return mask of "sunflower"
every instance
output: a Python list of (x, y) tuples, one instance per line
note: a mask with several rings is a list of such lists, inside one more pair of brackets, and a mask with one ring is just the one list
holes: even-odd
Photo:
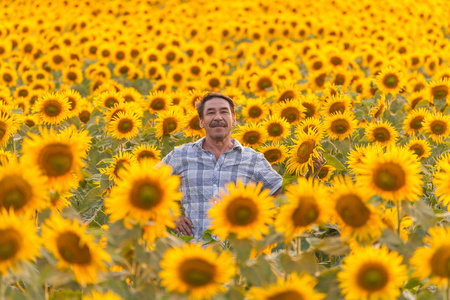
[(18, 125), (15, 119), (14, 120), (14, 116), (8, 113), (4, 110), (0, 111), (0, 147), (3, 147), (2, 148), (6, 146), (10, 137), (14, 135), (14, 134), (18, 129)]
[(259, 152), (263, 153), (266, 159), (271, 165), (284, 162), (287, 156), (287, 150), (286, 146), (276, 143), (271, 144), (273, 145), (264, 145), (264, 146), (260, 148)]
[(165, 111), (158, 113), (158, 117), (156, 120), (156, 124), (155, 126), (157, 131), (155, 137), (159, 139), (166, 135), (172, 134), (181, 130), (181, 122), (183, 118), (183, 114), (181, 110), (176, 108), (177, 107), (173, 107)]
[(164, 257), (160, 263), (161, 269), (159, 276), (161, 279), (161, 285), (167, 289), (167, 291), (177, 293), (189, 293), (189, 299), (207, 299), (219, 293), (226, 291), (225, 284), (229, 282), (236, 273), (236, 269), (234, 265), (231, 253), (227, 251), (223, 251), (220, 255), (212, 250), (212, 248), (203, 248), (194, 244), (187, 244), (182, 247), (171, 248), (164, 253)]
[(179, 177), (171, 175), (172, 170), (169, 166), (163, 165), (155, 168), (155, 161), (147, 160), (140, 161), (140, 164), (135, 164), (124, 170), (120, 173), (121, 176), (116, 185), (111, 192), (110, 198), (105, 199), (105, 212), (110, 214), (110, 221), (115, 222), (122, 219), (132, 220), (136, 223), (143, 225), (150, 219), (163, 216), (177, 216), (179, 207), (178, 201), (181, 199), (182, 195), (178, 190), (180, 182)]
[(119, 154), (115, 155), (112, 157), (112, 161), (108, 167), (106, 168), (101, 168), (99, 169), (100, 173), (104, 174), (109, 175), (109, 180), (114, 180), (114, 181), (122, 179), (121, 175), (120, 175), (122, 171), (128, 169), (131, 167), (136, 164), (136, 162), (135, 158), (131, 153), (127, 152), (119, 152)]
[(294, 125), (299, 123), (303, 118), (304, 113), (305, 115), (306, 108), (302, 105), (298, 99), (289, 100), (277, 104), (271, 109), (273, 110), (272, 115), (276, 116), (280, 118), (284, 118), (289, 124)]
[(101, 246), (94, 243), (94, 237), (86, 233), (88, 225), (80, 225), (76, 219), (70, 220), (64, 219), (57, 215), (52, 215), (50, 219), (46, 219), (42, 229), (42, 238), (44, 242), (44, 246), (53, 254), (58, 261), (57, 267), (62, 270), (71, 270), (73, 273), (77, 282), (84, 286), (87, 284), (96, 282), (98, 272), (105, 272), (107, 268), (104, 262), (112, 260), (109, 255)]
[(428, 102), (425, 97), (426, 97), (426, 94), (422, 91), (418, 91), (420, 92), (415, 92), (407, 96), (406, 99), (409, 105), (411, 110), (414, 110), (419, 103), (426, 103), (428, 106)]
[(0, 276), (7, 275), (10, 268), (14, 269), (17, 262), (24, 260), (33, 261), (35, 257), (40, 256), (39, 252), (41, 241), (37, 233), (36, 222), (29, 217), (19, 218), (11, 209), (8, 213), (5, 209), (0, 209), (0, 216)]
[(148, 102), (146, 103), (146, 107), (147, 107), (150, 113), (156, 113), (164, 111), (168, 109), (172, 104), (172, 100), (169, 94), (163, 91), (157, 91), (149, 94), (148, 98)]
[(386, 109), (386, 101), (385, 99), (386, 97), (383, 93), (380, 98), (377, 101), (377, 105), (370, 110), (370, 115), (373, 116), (374, 119), (378, 119), (381, 118), (383, 113)]
[(0, 150), (0, 166), (5, 166), (7, 165), (16, 158), (16, 154), (10, 151), (8, 151)]
[(184, 116), (181, 127), (184, 128), (183, 132), (185, 137), (203, 137), (205, 134), (204, 130), (200, 127), (200, 120), (197, 112), (192, 112)]
[(118, 93), (120, 92), (112, 91), (105, 91), (100, 93), (100, 86), (97, 92), (96, 90), (97, 95), (94, 99), (94, 105), (97, 107), (105, 107), (108, 109), (114, 107), (114, 106), (122, 103), (125, 101), (123, 97)]
[(109, 291), (108, 291), (105, 293), (101, 293), (97, 291), (93, 290), (92, 292), (91, 290), (91, 296), (88, 296), (84, 294), (83, 293), (82, 300), (121, 300), (123, 299), (119, 296)]
[(377, 75), (376, 80), (376, 84), (379, 90), (386, 94), (390, 93), (394, 95), (398, 94), (404, 87), (406, 83), (406, 80), (402, 71), (401, 70), (391, 66), (383, 68), (381, 72)]
[(82, 98), (82, 100), (80, 104), (80, 110), (77, 116), (81, 122), (85, 124), (89, 122), (90, 121), (93, 110), (93, 108), (91, 104), (84, 98)]
[(338, 112), (326, 117), (323, 123), (323, 126), (329, 137), (333, 139), (338, 139), (342, 140), (346, 138), (351, 136), (353, 132), (357, 125), (357, 122), (354, 117), (353, 113), (349, 112), (345, 113)]
[(403, 128), (406, 134), (410, 134), (415, 135), (419, 132), (424, 129), (424, 125), (423, 123), (426, 117), (430, 114), (428, 110), (424, 108), (420, 108), (410, 111), (403, 122)]
[(408, 144), (405, 146), (416, 155), (418, 160), (429, 157), (431, 154), (431, 147), (430, 147), (428, 142), (425, 140), (419, 138), (416, 138), (409, 140)]
[(0, 67), (0, 84), (5, 85), (9, 87), (14, 87), (17, 83), (18, 78), (17, 71), (14, 69), (13, 69), (6, 67)]
[(280, 211), (277, 215), (275, 222), (275, 227), (278, 232), (284, 233), (285, 238), (285, 242), (291, 241), (294, 236), (302, 233), (308, 230), (312, 230), (312, 226), (316, 226), (329, 221), (330, 216), (329, 211), (330, 204), (328, 201), (328, 192), (326, 187), (312, 178), (298, 177), (298, 184), (290, 185), (287, 186), (286, 194), (288, 203), (280, 207)]
[(300, 87), (296, 84), (295, 83), (291, 84), (284, 84), (280, 87), (276, 87), (274, 91), (271, 93), (275, 103), (283, 103), (289, 100), (295, 99), (301, 96), (302, 95)]
[(64, 191), (60, 191), (52, 190), (49, 197), (50, 203), (50, 209), (51, 209), (53, 213), (58, 213), (58, 214), (66, 207), (70, 206), (71, 204), (67, 199), (71, 197), (72, 196), (71, 192)]
[(321, 71), (317, 72), (314, 72), (309, 74), (309, 78), (308, 82), (309, 86), (313, 91), (317, 91), (323, 89), (324, 85), (325, 84), (328, 77), (328, 72), (326, 71)]
[(336, 169), (336, 168), (330, 165), (328, 165), (326, 164), (322, 166), (317, 174), (319, 181), (324, 182), (329, 180), (333, 174)]
[(450, 184), (449, 180), (450, 168), (450, 161), (441, 158), (438, 163), (438, 169), (435, 174), (433, 179), (433, 183), (436, 187), (435, 195), (438, 197), (438, 201), (442, 203), (446, 207), (450, 202)]
[(262, 120), (266, 118), (269, 113), (269, 106), (266, 102), (265, 98), (261, 97), (257, 98), (251, 98), (246, 100), (241, 112), (242, 116), (244, 116), (247, 121), (253, 122), (257, 122)]
[(448, 266), (450, 258), (450, 229), (445, 227), (434, 227), (429, 229), (429, 236), (424, 237), (424, 243), (428, 246), (417, 248), (410, 260), (410, 264), (415, 271), (412, 276), (422, 279), (430, 278), (428, 284), (434, 284), (441, 288), (445, 287), (450, 277), (450, 273), (447, 266)]
[(237, 133), (235, 134), (235, 138), (241, 142), (245, 146), (253, 148), (257, 148), (266, 142), (268, 134), (262, 127), (263, 126), (253, 123), (247, 123), (243, 126), (239, 125)]
[(157, 149), (156, 145), (143, 144), (136, 147), (132, 152), (132, 154), (136, 161), (140, 163), (142, 160), (149, 159), (160, 161), (161, 159), (161, 151)]
[(77, 177), (81, 177), (80, 169), (82, 165), (82, 159), (86, 157), (90, 142), (90, 138), (87, 131), (83, 131), (77, 132), (75, 127), (70, 127), (57, 134), (52, 128), (48, 131), (44, 129), (40, 129), (40, 135), (32, 133), (28, 133), (29, 138), (25, 138), (23, 142), (22, 149), (23, 155), (21, 159), (26, 166), (38, 166), (41, 171), (49, 180), (50, 186), (55, 189), (61, 191), (66, 191), (77, 185), (78, 181)]
[(236, 184), (230, 182), (220, 193), (218, 197), (213, 199), (215, 204), (207, 213), (212, 220), (211, 227), (213, 233), (223, 240), (227, 238), (230, 233), (236, 234), (237, 238), (242, 239), (252, 238), (258, 240), (262, 239), (262, 235), (269, 233), (268, 225), (272, 223), (272, 218), (274, 214), (274, 209), (273, 197), (269, 195), (270, 189), (262, 190), (262, 183), (244, 185), (240, 179)]
[(158, 62), (152, 62), (148, 64), (146, 64), (144, 71), (144, 76), (149, 79), (153, 79), (158, 80), (166, 77), (166, 71), (163, 65)]
[(142, 122), (138, 117), (132, 110), (127, 112), (118, 112), (116, 116), (112, 119), (107, 128), (108, 133), (116, 139), (125, 139), (129, 140), (132, 139), (138, 135), (139, 131), (142, 126)]
[(135, 89), (131, 87), (127, 87), (119, 92), (120, 96), (124, 99), (124, 103), (135, 103), (139, 106), (143, 106), (145, 101), (146, 101), (142, 94)]
[(404, 200), (417, 201), (422, 193), (422, 181), (420, 173), (420, 164), (417, 160), (417, 156), (408, 149), (403, 147), (391, 146), (386, 149), (386, 153), (381, 154), (375, 149), (370, 149), (370, 151), (365, 151), (365, 156), (361, 158), (361, 163), (355, 171), (360, 174), (357, 178), (359, 183), (364, 187), (367, 192), (372, 195), (377, 194), (386, 200), (390, 200), (395, 202)]
[(27, 212), (40, 211), (50, 206), (46, 197), (48, 185), (47, 184), (47, 179), (42, 174), (38, 167), (34, 166), (28, 166), (23, 163), (18, 163), (15, 159), (11, 159), (7, 164), (3, 165), (0, 169), (0, 210), (4, 209), (9, 211), (13, 210), (18, 214), (22, 215)]
[(312, 276), (306, 273), (299, 274), (295, 273), (291, 273), (288, 279), (279, 278), (276, 284), (267, 286), (263, 288), (259, 287), (251, 287), (247, 295), (248, 299), (253, 300), (297, 299), (320, 300), (325, 299), (326, 294), (314, 292), (314, 288), (317, 282)]
[(387, 121), (381, 120), (381, 121), (369, 123), (365, 129), (365, 135), (368, 142), (375, 142), (381, 146), (386, 146), (395, 144), (398, 137), (398, 133), (395, 128), (391, 124), (391, 123)]
[(70, 104), (68, 100), (67, 96), (60, 93), (50, 93), (50, 92), (42, 95), (36, 102), (33, 107), (33, 112), (37, 114), (42, 121), (46, 124), (58, 124), (69, 117), (70, 113)]
[(424, 132), (430, 136), (432, 140), (437, 143), (441, 143), (442, 141), (450, 136), (450, 116), (441, 114), (440, 112), (436, 114), (429, 114), (424, 118), (423, 123)]
[(0, 104), (7, 105), (12, 105), (13, 103), (13, 98), (11, 97), (11, 93), (9, 88), (5, 87), (0, 87)]
[(341, 238), (355, 239), (362, 243), (369, 243), (381, 236), (381, 232), (384, 226), (380, 219), (378, 210), (368, 203), (370, 195), (358, 185), (354, 184), (351, 178), (349, 176), (336, 178), (333, 182), (333, 188), (331, 188), (329, 196), (333, 204), (335, 220), (340, 228)]
[[(15, 92), (14, 90), (13, 96), (16, 98), (22, 97), (28, 100), (28, 99), (31, 94), (31, 90), (30, 86), (26, 85), (24, 85), (22, 86), (16, 87)], [(11, 104), (9, 103), (4, 103), (7, 104)], [(9, 96), (9, 92), (8, 90), (8, 94)], [(0, 94), (1, 96), (1, 91)]]
[(373, 299), (395, 299), (401, 295), (400, 289), (408, 278), (408, 270), (406, 266), (402, 264), (403, 257), (394, 251), (390, 252), (387, 248), (383, 246), (377, 249), (368, 246), (356, 250), (343, 260), (342, 271), (337, 274), (337, 278), (341, 289), (341, 293), (345, 295), (345, 299), (362, 299), (366, 300)]
[(269, 118), (261, 123), (261, 126), (265, 128), (266, 132), (267, 132), (268, 140), (275, 141), (282, 141), (282, 140), (290, 135), (290, 125), (284, 118), (280, 118), (276, 116), (270, 116)]
[(74, 85), (80, 84), (82, 83), (84, 79), (83, 74), (80, 68), (76, 67), (68, 67), (70, 68), (66, 68), (62, 69), (62, 79), (63, 83)]
[(261, 94), (263, 95), (267, 93), (272, 90), (275, 86), (275, 79), (273, 75), (269, 72), (264, 69), (259, 71), (256, 74), (251, 77), (250, 82), (250, 90), (256, 94), (258, 95)]
[(82, 97), (81, 94), (77, 91), (75, 90), (70, 89), (60, 92), (61, 96), (66, 96), (69, 102), (70, 106), (69, 111), (69, 115), (70, 117), (78, 115), (81, 109), (80, 105), (82, 100), (81, 101)]
[(300, 105), (301, 104), (304, 108), (304, 112), (303, 116), (305, 119), (308, 118), (315, 118), (319, 117), (319, 111), (322, 104), (317, 96), (313, 95), (307, 95), (309, 96), (304, 96), (299, 98)]
[(446, 79), (441, 79), (437, 81), (432, 81), (428, 83), (427, 90), (430, 99), (447, 99), (448, 96), (450, 92), (450, 85), (449, 78), (444, 78)]
[(319, 158), (319, 151), (323, 149), (319, 142), (322, 140), (322, 135), (317, 132), (313, 130), (308, 130), (308, 134), (302, 131), (297, 131), (297, 139), (294, 140), (294, 145), (290, 147), (289, 156), (287, 163), (286, 171), (289, 173), (299, 175), (305, 173), (309, 167), (313, 168), (313, 161), (315, 158)]
[(307, 118), (304, 120), (297, 126), (295, 135), (297, 136), (298, 135), (300, 131), (304, 133), (308, 133), (309, 129), (310, 130), (317, 132), (319, 136), (323, 135), (325, 131), (324, 123), (318, 118)]
[[(396, 208), (392, 208), (388, 209), (385, 209), (381, 215), (381, 219), (384, 225), (389, 229), (394, 232), (398, 232), (398, 213)], [(412, 228), (410, 227), (413, 226), (413, 221), (411, 217), (406, 215), (401, 216), (400, 225), (400, 237), (404, 242), (408, 241), (408, 236), (409, 232), (408, 228)]]

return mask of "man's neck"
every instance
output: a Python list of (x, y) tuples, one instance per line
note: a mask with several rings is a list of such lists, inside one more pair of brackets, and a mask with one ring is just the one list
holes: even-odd
[(231, 137), (228, 137), (222, 140), (216, 140), (212, 139), (207, 136), (204, 141), (202, 148), (205, 150), (210, 151), (215, 155), (216, 159), (217, 160), (220, 155), (230, 150), (234, 145), (233, 141), (232, 141)]

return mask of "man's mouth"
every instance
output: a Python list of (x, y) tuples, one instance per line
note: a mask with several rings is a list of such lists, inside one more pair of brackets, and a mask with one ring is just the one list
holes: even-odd
[(219, 127), (225, 127), (228, 125), (224, 122), (214, 122), (210, 124), (211, 129), (212, 128)]

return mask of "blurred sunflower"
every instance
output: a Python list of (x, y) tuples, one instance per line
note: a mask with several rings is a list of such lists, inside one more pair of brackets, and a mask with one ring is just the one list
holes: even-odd
[(318, 118), (307, 118), (304, 120), (297, 126), (295, 135), (297, 135), (300, 131), (304, 133), (308, 133), (309, 129), (310, 130), (317, 132), (319, 136), (323, 135), (325, 131), (324, 123)]
[(121, 152), (120, 150), (119, 154), (115, 155), (112, 157), (112, 161), (108, 167), (99, 169), (100, 173), (104, 174), (109, 175), (109, 180), (117, 181), (123, 178), (120, 176), (121, 172), (130, 168), (134, 165), (136, 164), (136, 162), (135, 158), (131, 153), (127, 152)]
[(269, 195), (270, 189), (262, 190), (262, 182), (257, 185), (251, 184), (245, 186), (240, 179), (236, 184), (230, 182), (221, 192), (217, 198), (213, 199), (215, 205), (209, 210), (208, 214), (212, 221), (211, 225), (212, 233), (217, 235), (220, 239), (225, 240), (231, 233), (236, 234), (238, 239), (245, 239), (253, 237), (253, 239), (258, 240), (262, 239), (263, 235), (269, 233), (268, 225), (272, 223), (272, 218), (274, 214), (274, 209), (273, 197)]
[(276, 104), (272, 109), (272, 115), (276, 116), (280, 118), (284, 118), (289, 124), (294, 125), (300, 123), (303, 118), (304, 113), (305, 114), (306, 110), (305, 106), (301, 105), (300, 101), (298, 99), (289, 100)]
[(10, 151), (8, 151), (0, 150), (0, 166), (5, 166), (9, 164), (12, 161), (17, 158), (16, 154)]
[(8, 212), (4, 209), (0, 209), (0, 275), (7, 275), (10, 268), (14, 269), (17, 262), (24, 260), (33, 261), (35, 257), (40, 256), (39, 250), (41, 245), (41, 240), (37, 234), (36, 221), (29, 217), (23, 218), (18, 217), (12, 210)]
[(259, 149), (259, 152), (263, 153), (266, 159), (271, 165), (284, 162), (287, 156), (287, 150), (286, 146), (283, 145), (278, 143), (274, 143), (271, 145), (265, 145)]
[(329, 181), (329, 180), (333, 174), (336, 169), (336, 168), (330, 165), (329, 165), (326, 164), (322, 166), (317, 174), (318, 179), (322, 182)]
[(368, 142), (375, 142), (381, 146), (386, 146), (395, 144), (398, 137), (398, 133), (395, 128), (391, 124), (391, 123), (387, 121), (381, 120), (381, 121), (369, 123), (365, 129), (365, 135)]
[(84, 79), (83, 74), (81, 69), (77, 67), (70, 67), (68, 68), (63, 68), (62, 71), (62, 76), (61, 78), (63, 83), (74, 85), (80, 84), (82, 83)]
[(183, 118), (183, 114), (181, 110), (175, 107), (173, 107), (165, 111), (158, 113), (158, 117), (155, 122), (156, 122), (155, 128), (157, 129), (155, 137), (159, 139), (163, 138), (166, 135), (172, 134), (181, 130), (181, 123)]
[(80, 110), (77, 116), (81, 122), (85, 124), (89, 122), (90, 121), (93, 110), (93, 108), (91, 104), (84, 98), (82, 98), (82, 100), (80, 104)]
[(314, 288), (318, 282), (312, 276), (306, 273), (303, 273), (299, 275), (295, 273), (291, 273), (288, 279), (278, 278), (277, 283), (264, 287), (251, 287), (247, 295), (248, 299), (253, 300), (263, 300), (286, 299), (297, 299), (320, 300), (325, 299), (326, 294), (316, 292)]
[(118, 112), (117, 114), (111, 121), (108, 125), (107, 128), (108, 133), (116, 139), (125, 139), (129, 140), (137, 136), (142, 126), (142, 123), (138, 116), (132, 110), (127, 112)]
[(172, 103), (172, 100), (169, 94), (163, 91), (157, 91), (150, 93), (147, 97), (148, 101), (146, 101), (145, 105), (149, 112), (152, 113), (158, 113), (167, 110), (171, 107)]
[(357, 125), (357, 121), (356, 121), (352, 112), (343, 113), (337, 112), (325, 118), (323, 122), (323, 126), (325, 131), (330, 138), (342, 140), (346, 138), (351, 136)]
[(381, 72), (377, 75), (376, 80), (376, 84), (379, 90), (386, 94), (391, 93), (389, 94), (395, 95), (399, 93), (401, 89), (403, 89), (406, 84), (406, 80), (402, 71), (395, 67), (390, 66), (383, 68)]
[(360, 175), (357, 178), (358, 182), (365, 188), (366, 192), (372, 195), (377, 194), (386, 200), (390, 200), (395, 202), (404, 200), (415, 201), (419, 200), (422, 193), (422, 181), (420, 168), (420, 164), (417, 160), (417, 156), (408, 149), (403, 147), (391, 146), (386, 149), (386, 153), (380, 155), (379, 151), (375, 149), (366, 150), (364, 157), (361, 157), (361, 163), (355, 171)]
[(194, 244), (187, 244), (182, 247), (175, 247), (166, 251), (163, 258), (160, 263), (161, 269), (159, 276), (161, 279), (161, 285), (165, 287), (169, 292), (178, 293), (189, 293), (189, 299), (208, 299), (217, 294), (226, 291), (226, 285), (236, 273), (231, 253), (227, 251), (223, 251), (220, 255), (212, 250), (212, 248), (203, 248)]
[(412, 138), (414, 139), (410, 139), (406, 147), (416, 155), (418, 160), (422, 159), (423, 158), (428, 158), (431, 154), (431, 148), (429, 145), (429, 143), (425, 140), (418, 138)]
[(353, 183), (350, 176), (334, 178), (333, 186), (330, 190), (329, 196), (333, 204), (335, 221), (340, 229), (341, 238), (355, 239), (362, 243), (370, 243), (380, 237), (384, 226), (379, 216), (379, 211), (372, 206), (368, 201), (371, 196), (359, 186)]
[(413, 110), (408, 113), (403, 122), (403, 130), (404, 130), (406, 134), (411, 134), (415, 136), (416, 134), (424, 129), (424, 125), (423, 123), (426, 117), (430, 114), (428, 110), (424, 108), (419, 108), (414, 110)]
[(17, 71), (14, 69), (7, 67), (1, 66), (0, 69), (0, 84), (5, 85), (9, 87), (14, 87), (17, 83), (18, 78)]
[(432, 140), (437, 143), (441, 143), (445, 139), (450, 136), (450, 116), (441, 114), (440, 112), (436, 114), (429, 114), (424, 118), (423, 123), (424, 132), (431, 137)]
[[(398, 232), (398, 213), (396, 208), (388, 208), (390, 209), (385, 209), (381, 215), (381, 219), (384, 225), (389, 229), (394, 232)], [(400, 237), (404, 242), (408, 241), (409, 227), (410, 229), (413, 225), (413, 221), (411, 217), (407, 215), (403, 215), (401, 216), (400, 225)]]
[(246, 123), (244, 126), (238, 125), (238, 129), (235, 134), (235, 138), (245, 146), (250, 147), (255, 149), (260, 146), (267, 141), (267, 136), (268, 136), (267, 132), (263, 129), (261, 125), (254, 123)]
[(386, 109), (386, 97), (383, 93), (380, 98), (377, 101), (377, 105), (371, 109), (369, 114), (375, 119), (379, 119), (383, 116), (382, 115)]
[(260, 70), (256, 73), (256, 74), (251, 77), (250, 84), (250, 91), (256, 94), (257, 95), (264, 95), (270, 91), (272, 91), (275, 86), (275, 79), (273, 75), (268, 71), (264, 69)]
[(317, 132), (312, 130), (308, 130), (308, 134), (302, 131), (297, 131), (297, 137), (294, 141), (294, 145), (290, 147), (289, 158), (287, 162), (286, 171), (292, 174), (299, 175), (303, 174), (307, 171), (308, 167), (313, 167), (313, 161), (315, 158), (319, 158), (319, 151), (323, 149), (319, 142), (322, 140), (322, 135)]
[(64, 191), (60, 191), (52, 190), (49, 195), (50, 207), (51, 211), (58, 214), (66, 207), (70, 206), (71, 204), (67, 199), (71, 197), (72, 196), (71, 192)]
[(262, 122), (261, 125), (266, 130), (267, 134), (267, 139), (273, 141), (277, 141), (281, 142), (284, 138), (287, 138), (290, 134), (290, 124), (283, 118), (278, 117), (272, 115), (267, 119)]
[(153, 62), (145, 65), (144, 74), (145, 77), (149, 79), (153, 79), (158, 80), (166, 77), (166, 71), (163, 65), (157, 62)]
[(114, 107), (114, 106), (122, 103), (125, 101), (124, 99), (119, 92), (115, 91), (109, 91), (102, 92), (98, 94), (95, 97), (93, 102), (96, 107), (104, 107), (108, 109)]
[(309, 230), (312, 230), (312, 226), (316, 226), (329, 221), (330, 215), (329, 211), (330, 204), (328, 200), (328, 192), (326, 187), (317, 181), (315, 181), (311, 178), (307, 179), (301, 176), (298, 179), (298, 184), (288, 185), (285, 194), (286, 194), (288, 203), (282, 206), (276, 217), (275, 223), (275, 227), (278, 232), (284, 233), (286, 243), (290, 242), (295, 236)]
[(138, 105), (136, 106), (143, 106), (145, 101), (145, 100), (141, 93), (140, 93), (135, 89), (131, 87), (127, 87), (119, 92), (120, 96), (124, 99), (124, 103), (134, 103)]
[(429, 82), (426, 89), (427, 89), (428, 97), (433, 100), (434, 99), (447, 99), (448, 96), (450, 92), (450, 83), (449, 78), (444, 78), (446, 79), (441, 79), (437, 81), (433, 81)]
[(414, 270), (413, 276), (422, 280), (423, 279), (430, 278), (427, 284), (432, 284), (436, 285), (440, 288), (444, 288), (448, 284), (450, 277), (450, 273), (447, 267), (450, 259), (450, 229), (445, 227), (433, 227), (428, 230), (429, 235), (424, 238), (424, 242), (426, 246), (417, 248), (409, 262)]
[(43, 123), (48, 124), (58, 124), (69, 117), (71, 107), (69, 102), (68, 97), (60, 93), (45, 93), (37, 100), (33, 107), (33, 112), (36, 113)]
[(181, 127), (185, 128), (184, 129), (183, 132), (185, 137), (203, 137), (205, 134), (204, 130), (200, 127), (200, 120), (197, 112), (192, 112), (184, 116)]
[(132, 152), (132, 154), (136, 161), (140, 163), (142, 160), (146, 159), (150, 159), (158, 161), (162, 160), (161, 159), (161, 151), (157, 149), (157, 145), (141, 144), (136, 147)]
[(44, 129), (40, 129), (40, 135), (32, 133), (27, 134), (29, 137), (24, 139), (22, 146), (23, 155), (20, 160), (27, 166), (38, 166), (41, 171), (49, 180), (50, 186), (57, 190), (66, 191), (77, 185), (78, 181), (77, 177), (81, 177), (80, 169), (83, 163), (82, 159), (86, 157), (90, 142), (90, 138), (87, 131), (83, 131), (77, 132), (74, 127), (70, 127), (57, 134), (52, 128), (48, 131)]
[(337, 275), (341, 292), (345, 297), (345, 299), (362, 299), (366, 300), (373, 299), (395, 299), (401, 295), (400, 289), (408, 278), (408, 270), (406, 266), (402, 264), (403, 257), (395, 252), (390, 252), (387, 248), (383, 246), (377, 249), (368, 246), (355, 251), (343, 260), (342, 269)]
[(155, 161), (147, 160), (142, 160), (139, 164), (135, 164), (124, 170), (120, 173), (121, 177), (116, 183), (117, 185), (112, 189), (110, 197), (105, 199), (105, 212), (109, 214), (111, 223), (123, 219), (132, 220), (136, 223), (143, 225), (150, 219), (162, 216), (178, 216), (179, 212), (179, 206), (178, 202), (181, 198), (182, 194), (178, 191), (180, 180), (178, 176), (171, 176), (172, 169), (168, 166), (162, 165), (155, 167)]
[(265, 98), (261, 97), (257, 97), (259, 98), (251, 98), (246, 100), (244, 105), (242, 108), (241, 113), (247, 121), (254, 122), (258, 122), (266, 118), (269, 113), (269, 106), (266, 102)]
[(107, 268), (104, 262), (112, 260), (109, 255), (101, 246), (94, 243), (94, 237), (86, 233), (88, 225), (80, 225), (76, 219), (69, 220), (57, 215), (52, 215), (51, 218), (45, 220), (42, 230), (42, 237), (44, 246), (53, 254), (58, 261), (57, 266), (60, 270), (71, 270), (73, 273), (77, 282), (84, 286), (87, 284), (97, 282), (98, 272), (105, 272)]
[(277, 86), (273, 92), (272, 91), (271, 95), (273, 98), (275, 103), (283, 103), (289, 100), (295, 99), (301, 96), (302, 94), (301, 90), (297, 84), (293, 83), (289, 84), (284, 84), (281, 86)]
[(110, 291), (108, 291), (105, 293), (101, 293), (97, 291), (93, 290), (91, 292), (91, 296), (86, 296), (88, 295), (84, 294), (83, 293), (82, 300), (120, 300), (123, 299), (119, 296)]
[(3, 110), (1, 111), (0, 112), (0, 147), (2, 148), (6, 146), (8, 142), (10, 137), (14, 135), (14, 133), (18, 130), (18, 126), (17, 122), (12, 115)]
[(304, 118), (314, 118), (319, 117), (319, 111), (322, 105), (322, 104), (317, 96), (313, 95), (307, 95), (309, 96), (304, 96), (299, 98), (300, 105), (301, 104), (304, 108)]
[(81, 109), (80, 105), (81, 105), (82, 98), (80, 93), (75, 90), (70, 89), (60, 92), (61, 95), (67, 97), (68, 101), (70, 105), (69, 111), (69, 115), (70, 117), (78, 115)]
[(450, 162), (447, 156), (440, 159), (437, 163), (439, 169), (435, 172), (434, 177), (432, 181), (436, 188), (435, 194), (438, 198), (439, 202), (446, 206), (450, 203), (450, 185), (449, 181), (450, 167)]

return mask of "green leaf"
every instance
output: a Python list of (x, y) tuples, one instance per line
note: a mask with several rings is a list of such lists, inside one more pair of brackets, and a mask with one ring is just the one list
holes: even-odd
[(187, 242), (195, 238), (196, 237), (191, 236), (187, 236), (183, 235), (184, 236), (178, 236), (180, 239), (186, 242)]
[(336, 168), (339, 171), (345, 171), (346, 169), (344, 165), (336, 158), (330, 154), (325, 152), (324, 154), (323, 152), (323, 156), (327, 164), (332, 166)]
[(327, 254), (332, 255), (340, 256), (341, 255), (346, 255), (350, 252), (350, 248), (346, 245), (341, 242), (341, 238), (338, 236), (334, 237), (330, 237), (323, 239), (321, 244), (317, 247), (317, 249)]
[(406, 214), (410, 216), (413, 220), (415, 224), (420, 225), (426, 230), (436, 224), (436, 218), (434, 213), (432, 209), (421, 199), (413, 204), (407, 201), (402, 201), (402, 207)]
[(318, 278), (318, 282), (315, 288), (317, 291), (328, 294), (326, 299), (341, 299), (339, 286), (339, 282), (337, 280), (337, 274), (340, 270), (338, 268), (335, 268), (322, 272)]
[(262, 286), (262, 285), (276, 281), (276, 276), (272, 271), (269, 263), (265, 260), (263, 256), (258, 256), (257, 260), (255, 264), (251, 266), (245, 266), (241, 267), (241, 273), (251, 285)]
[(237, 257), (240, 262), (244, 262), (248, 260), (250, 256), (250, 253), (253, 247), (252, 243), (250, 240), (246, 239), (238, 239), (234, 234), (230, 234), (229, 239), (230, 243), (232, 247), (236, 253)]
[(283, 178), (282, 187), (283, 192), (285, 192), (285, 188), (293, 183), (294, 183), (295, 179), (296, 181), (298, 177), (296, 175), (292, 174), (290, 174), (286, 172)]
[(406, 289), (412, 289), (420, 285), (421, 285), (421, 281), (419, 279), (412, 277), (414, 278), (408, 279), (410, 280), (406, 283), (405, 288)]
[(292, 257), (285, 253), (281, 253), (279, 256), (280, 265), (284, 271), (288, 273), (297, 272), (297, 273), (306, 272), (312, 275), (315, 274), (318, 269), (315, 254), (306, 252), (301, 254), (301, 256), (297, 259), (292, 258)]

